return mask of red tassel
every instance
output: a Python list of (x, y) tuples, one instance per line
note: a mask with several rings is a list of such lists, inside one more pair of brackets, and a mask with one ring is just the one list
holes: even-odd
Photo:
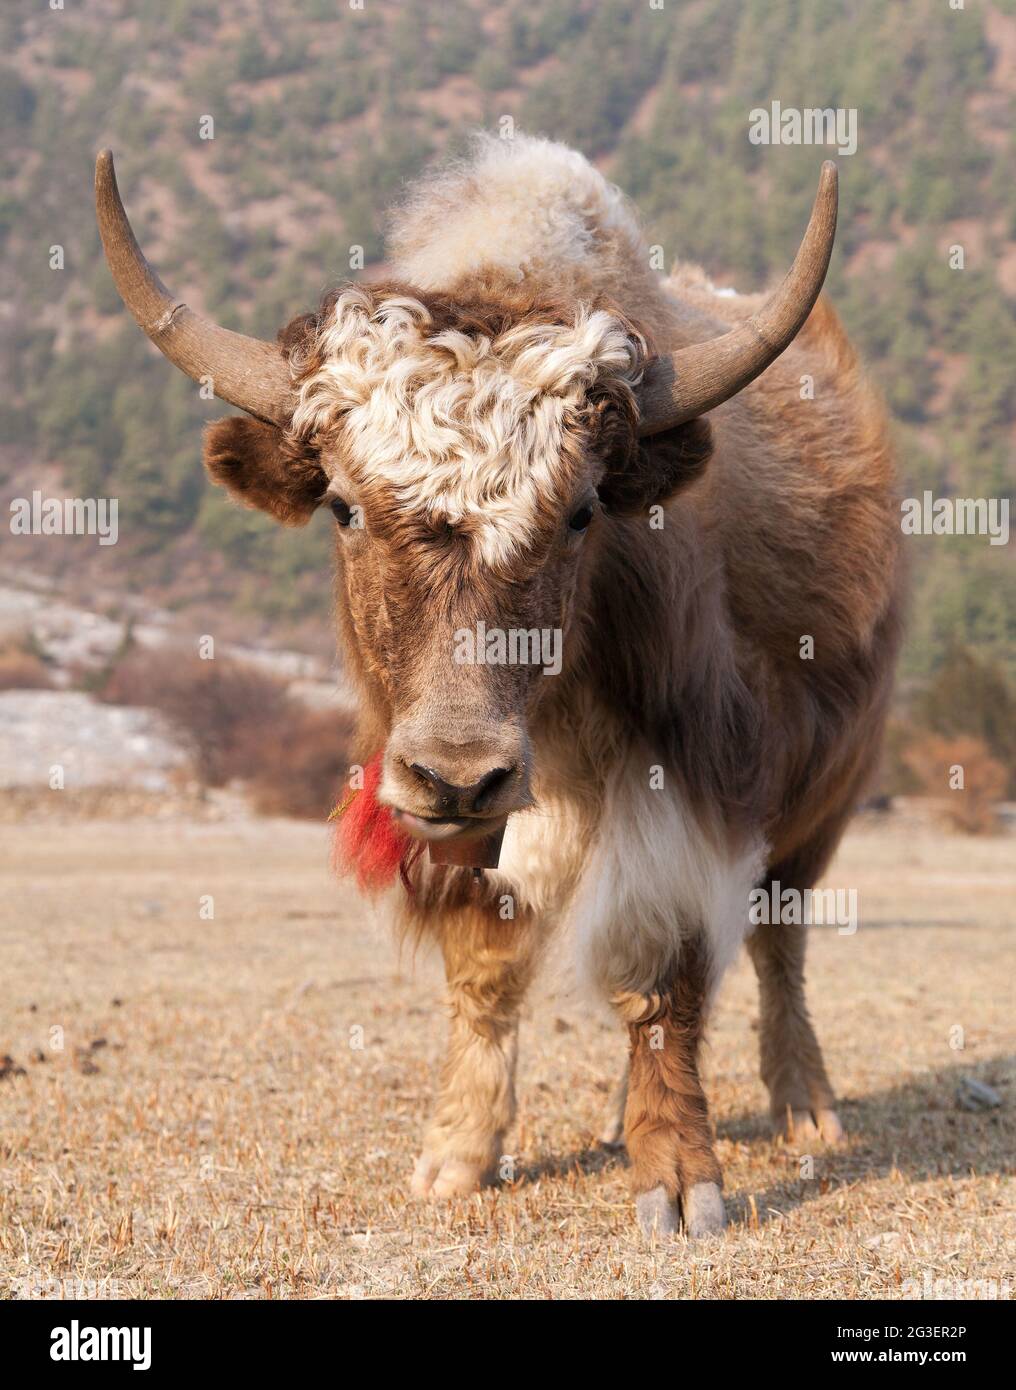
[(383, 755), (380, 751), (365, 764), (363, 788), (353, 793), (331, 813), (335, 823), (331, 861), (332, 870), (342, 876), (353, 874), (361, 890), (368, 893), (379, 892), (388, 887), (399, 872), (407, 891), (413, 891), (408, 872), (424, 847), (399, 828), (392, 816), (391, 808), (379, 804), (376, 794), (381, 780)]

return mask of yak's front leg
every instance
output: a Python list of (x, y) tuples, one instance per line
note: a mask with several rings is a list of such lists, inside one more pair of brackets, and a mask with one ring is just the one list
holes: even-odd
[(639, 1222), (645, 1233), (675, 1233), (680, 1209), (688, 1235), (695, 1237), (722, 1231), (726, 1222), (721, 1190), (722, 1173), (714, 1151), (706, 1101), (699, 1076), (698, 1059), (708, 994), (708, 958), (704, 944), (694, 940), (683, 947), (677, 978), (652, 995), (626, 995), (615, 1000), (629, 1028), (630, 1069), (624, 1127)]
[(451, 1022), (448, 1048), (441, 1071), (437, 1104), (410, 1184), (414, 1196), (448, 1197), (476, 1190), (496, 1177), (506, 1132), (515, 1114), (514, 1080), (519, 1010), (532, 973), (535, 935), (531, 921), (502, 920), (495, 909), (473, 905), (443, 911), (441, 921), (441, 943), (446, 969)]

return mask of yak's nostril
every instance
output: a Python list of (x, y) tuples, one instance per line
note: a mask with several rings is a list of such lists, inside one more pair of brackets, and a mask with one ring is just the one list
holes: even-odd
[(437, 795), (439, 810), (451, 813), (451, 805), (455, 802), (457, 789), (443, 778), (435, 770), (413, 762), (409, 768), (425, 785)]
[(412, 762), (409, 769), (436, 794), (437, 801), (436, 810), (438, 814), (450, 816), (479, 813), (486, 809), (515, 769), (499, 767), (491, 769), (476, 781), (468, 785), (461, 785), (450, 782), (434, 769)]
[(472, 794), (472, 810), (480, 812), (490, 805), (497, 793), (511, 776), (514, 769), (501, 767), (496, 767), (489, 772), (469, 789)]

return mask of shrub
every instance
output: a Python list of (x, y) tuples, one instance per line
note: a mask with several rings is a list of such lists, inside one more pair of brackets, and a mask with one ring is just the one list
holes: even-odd
[(0, 690), (29, 689), (44, 689), (53, 687), (49, 670), (38, 654), (24, 647), (15, 645), (0, 649)]
[(220, 786), (235, 779), (248, 785), (255, 809), (263, 813), (324, 819), (335, 803), (347, 775), (352, 720), (341, 712), (311, 710), (288, 695), (286, 682), (249, 664), (226, 658), (202, 660), (193, 652), (170, 648), (156, 650), (133, 648), (115, 667), (100, 692), (106, 702), (155, 708), (170, 720), (191, 745), (200, 779), (208, 786)]
[(349, 768), (349, 751), (353, 730), (351, 717), (340, 712), (308, 709), (293, 702), (287, 715), (285, 727), (275, 739), (263, 742), (252, 752), (249, 765), (256, 768), (250, 782), (252, 802), (256, 810), (263, 814), (325, 819), (340, 797), (345, 785)]
[[(990, 753), (983, 741), (967, 736), (948, 739), (936, 734), (927, 734), (913, 742), (905, 754), (906, 763), (924, 792), (940, 801), (946, 818), (953, 827), (968, 834), (988, 833), (997, 827), (996, 804), (1003, 797), (1006, 786), (1006, 770)], [(962, 787), (953, 786), (953, 779), (962, 776)]]
[(99, 694), (108, 703), (149, 707), (161, 711), (191, 743), (199, 775), (206, 785), (219, 786), (235, 778), (246, 778), (251, 771), (246, 760), (263, 743), (278, 737), (290, 706), (284, 682), (255, 668), (223, 657), (204, 661), (197, 654), (170, 648), (154, 650), (135, 647), (114, 669)]
[(949, 650), (945, 660), (919, 702), (918, 715), (920, 722), (932, 731), (945, 737), (968, 736), (983, 743), (992, 757), (1007, 769), (1007, 792), (1016, 796), (1016, 695), (1000, 667), (962, 646), (954, 645)]

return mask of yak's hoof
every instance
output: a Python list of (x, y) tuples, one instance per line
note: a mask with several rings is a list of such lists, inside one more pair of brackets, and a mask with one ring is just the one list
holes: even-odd
[(830, 1107), (815, 1110), (789, 1109), (774, 1118), (774, 1129), (778, 1135), (795, 1144), (812, 1143), (838, 1144), (844, 1140), (844, 1129), (835, 1109)]
[(723, 1199), (718, 1184), (711, 1182), (701, 1182), (692, 1186), (683, 1197), (683, 1211), (686, 1233), (691, 1238), (698, 1238), (721, 1233), (726, 1227), (727, 1222)]
[(669, 1196), (664, 1186), (660, 1184), (649, 1191), (639, 1194), (636, 1199), (636, 1212), (639, 1225), (644, 1235), (662, 1237), (673, 1235), (679, 1230), (679, 1216), (676, 1202)]
[(442, 1199), (469, 1194), (478, 1190), (485, 1185), (487, 1177), (485, 1166), (449, 1157), (444, 1157), (423, 1153), (416, 1161), (410, 1183), (410, 1191), (414, 1197), (424, 1199)]

